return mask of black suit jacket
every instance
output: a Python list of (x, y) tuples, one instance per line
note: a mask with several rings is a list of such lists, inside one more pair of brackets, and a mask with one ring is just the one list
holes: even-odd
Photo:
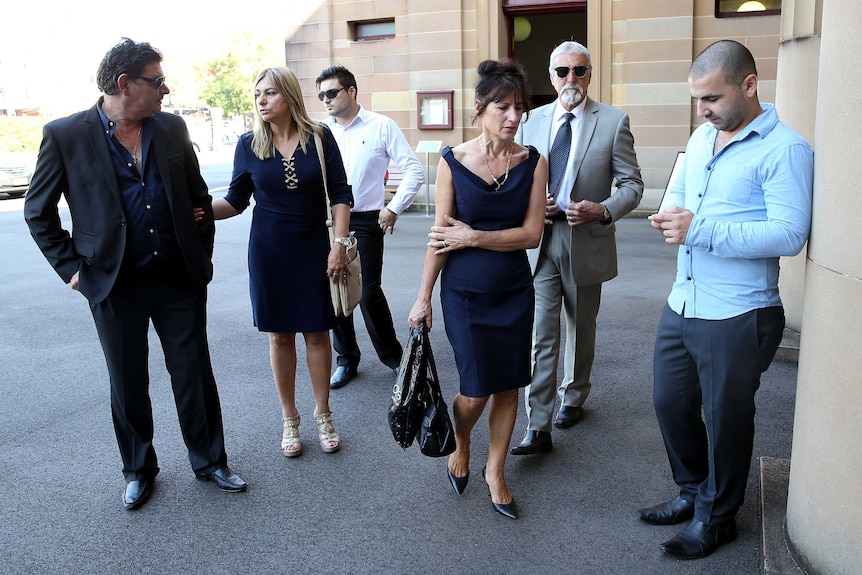
[[(99, 303), (109, 294), (116, 280), (123, 258), (126, 242), (126, 220), (107, 141), (98, 111), (95, 107), (49, 123), (45, 127), (35, 171), (25, 202), (24, 214), (34, 240), (60, 277), (67, 282), (79, 271), (79, 291), (92, 303)], [(152, 138), (148, 161), (155, 161), (161, 174), (180, 250), (192, 278), (198, 285), (206, 285), (212, 278), (212, 256), (215, 229), (210, 196), (200, 170), (185, 123), (179, 116), (159, 112), (151, 120)], [(58, 207), (61, 196), (66, 198), (71, 216), (71, 234), (62, 227)], [(196, 224), (193, 213), (195, 206), (204, 209), (204, 218)]]

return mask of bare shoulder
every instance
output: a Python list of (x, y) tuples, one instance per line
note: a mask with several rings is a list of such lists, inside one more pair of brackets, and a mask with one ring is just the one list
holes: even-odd
[(513, 141), (512, 146), (512, 155), (511, 164), (513, 167), (519, 164), (528, 160), (530, 155), (530, 147), (524, 146)]
[(452, 147), (452, 151), (455, 159), (462, 164), (469, 164), (473, 156), (478, 156), (480, 152), (478, 138), (469, 140)]

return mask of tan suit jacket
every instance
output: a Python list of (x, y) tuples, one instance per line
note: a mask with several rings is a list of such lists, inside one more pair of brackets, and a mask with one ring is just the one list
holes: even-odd
[[(614, 108), (594, 101), (588, 96), (576, 141), (576, 154), (572, 168), (576, 175), (570, 195), (572, 201), (590, 200), (607, 206), (614, 221), (626, 215), (640, 203), (643, 192), (643, 184), (634, 149), (634, 140), (630, 129), (628, 115)], [(618, 275), (614, 222), (606, 226), (596, 222), (572, 228), (571, 263), (575, 282), (579, 285), (591, 285), (610, 280)], [(530, 117), (520, 126), (516, 139), (519, 143), (533, 145), (547, 158), (554, 111), (557, 101), (531, 111)], [(527, 251), (534, 272), (540, 248)], [(615, 179), (617, 189), (611, 194)]]

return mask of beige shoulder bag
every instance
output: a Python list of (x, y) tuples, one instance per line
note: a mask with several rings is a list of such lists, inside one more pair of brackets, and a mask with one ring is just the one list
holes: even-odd
[[(356, 239), (353, 232), (350, 232), (345, 243), (349, 275), (345, 282), (330, 283), (332, 303), (336, 316), (342, 315), (349, 316), (360, 302), (362, 291), (361, 262)], [(328, 188), (328, 181), (323, 151), (322, 141), (319, 134), (315, 132), (314, 137), (323, 178), (326, 205), (328, 218), (327, 223), (331, 242), (335, 242), (333, 223), (333, 218)]]

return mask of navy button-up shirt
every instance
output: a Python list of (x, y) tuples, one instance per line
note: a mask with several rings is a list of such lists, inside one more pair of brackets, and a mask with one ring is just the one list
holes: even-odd
[(126, 269), (158, 268), (176, 265), (182, 260), (175, 235), (171, 211), (161, 176), (156, 163), (150, 160), (149, 148), (152, 140), (152, 132), (149, 118), (142, 120), (141, 147), (141, 172), (139, 173), (131, 153), (121, 144), (115, 134), (116, 125), (98, 108), (108, 142), (126, 221), (126, 246), (122, 267)]

